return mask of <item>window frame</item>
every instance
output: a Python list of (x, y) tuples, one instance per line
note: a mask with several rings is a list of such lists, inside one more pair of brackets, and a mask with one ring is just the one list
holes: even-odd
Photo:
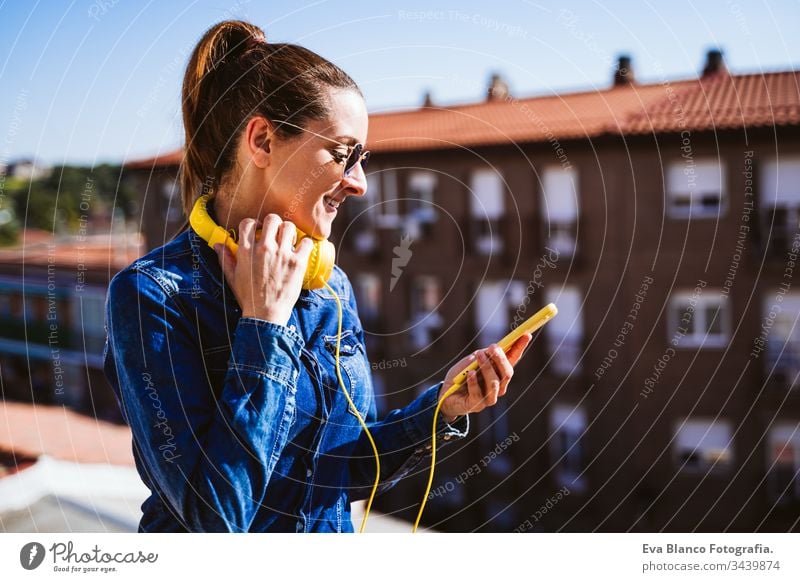
[[(672, 170), (681, 171), (688, 165), (683, 158), (669, 162), (666, 166), (664, 180), (665, 208), (668, 217), (675, 220), (721, 218), (727, 214), (729, 202), (727, 173), (727, 164), (722, 158), (706, 157), (700, 157), (692, 159), (695, 170), (700, 166), (715, 165), (719, 176), (719, 202), (714, 211), (707, 211), (697, 199), (701, 194), (690, 189), (686, 192), (674, 190), (672, 186)], [(690, 204), (686, 207), (676, 206), (674, 202), (677, 195), (688, 195)]]
[[(667, 343), (678, 349), (701, 348), (724, 348), (729, 344), (731, 335), (731, 322), (730, 307), (731, 303), (728, 296), (723, 295), (719, 290), (705, 288), (700, 295), (695, 296), (693, 291), (677, 291), (672, 293), (669, 300), (668, 308)], [(702, 321), (704, 330), (708, 328), (705, 322), (705, 307), (713, 301), (718, 303), (719, 307), (721, 332), (719, 335), (707, 335), (705, 331), (698, 332), (698, 322)], [(675, 340), (683, 318), (683, 311), (677, 311), (677, 305), (686, 305), (693, 297), (696, 302), (693, 311), (692, 321), (694, 325), (694, 330), (692, 334), (686, 334)], [(702, 319), (698, 319), (699, 313)]]

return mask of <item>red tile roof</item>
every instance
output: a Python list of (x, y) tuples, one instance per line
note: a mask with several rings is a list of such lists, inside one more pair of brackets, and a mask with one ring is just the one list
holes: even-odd
[(676, 132), (684, 128), (694, 131), (702, 131), (779, 126), (800, 125), (800, 71), (730, 76), (726, 74), (720, 74), (686, 83), (672, 95), (666, 95), (643, 111), (629, 115), (621, 126), (625, 134)]
[[(702, 78), (650, 84), (637, 84), (590, 91), (448, 106), (426, 107), (369, 115), (369, 148), (376, 153), (542, 142), (557, 140), (593, 138), (605, 135), (660, 133), (752, 127), (800, 125), (800, 72), (792, 71), (736, 75), (721, 73)], [(183, 157), (181, 149), (162, 156), (127, 163), (125, 167), (148, 169), (179, 164)]]
[(164, 154), (160, 154), (149, 158), (138, 160), (133, 160), (125, 163), (124, 167), (128, 169), (151, 169), (155, 167), (176, 166), (180, 165), (183, 159), (183, 150), (181, 149)]
[(73, 270), (103, 269), (117, 271), (128, 265), (143, 254), (144, 244), (142, 235), (91, 235), (82, 237), (56, 235), (51, 232), (33, 229), (25, 229), (17, 245), (0, 249), (0, 264), (18, 264), (46, 266), (54, 265), (58, 268), (69, 268)]
[(117, 425), (78, 414), (61, 406), (48, 406), (14, 402), (0, 401), (0, 450), (12, 451), (18, 460), (26, 461), (43, 453), (57, 459), (86, 463), (99, 463), (128, 466), (134, 465), (130, 430), (127, 426)]

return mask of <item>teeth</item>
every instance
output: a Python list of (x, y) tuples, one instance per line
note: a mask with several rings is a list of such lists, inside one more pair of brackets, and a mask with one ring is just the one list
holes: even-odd
[(338, 208), (340, 204), (340, 202), (335, 201), (329, 197), (325, 197), (324, 199), (326, 202), (328, 204), (334, 208)]

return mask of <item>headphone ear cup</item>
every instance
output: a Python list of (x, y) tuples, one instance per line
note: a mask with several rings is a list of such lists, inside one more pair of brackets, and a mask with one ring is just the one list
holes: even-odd
[[(314, 243), (309, 259), (308, 264), (303, 283), (303, 289), (318, 289), (323, 287), (330, 277), (332, 272), (335, 261), (335, 246), (329, 241), (325, 239), (320, 240), (312, 239)], [(297, 232), (296, 245), (303, 237), (309, 236), (298, 228)]]

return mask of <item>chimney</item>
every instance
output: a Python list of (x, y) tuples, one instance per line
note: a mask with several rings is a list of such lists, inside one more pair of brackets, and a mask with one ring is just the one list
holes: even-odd
[(430, 108), (434, 106), (432, 99), (432, 95), (430, 90), (426, 90), (424, 94), (423, 105), (422, 103), (422, 108)]
[(722, 51), (718, 49), (712, 49), (707, 52), (705, 65), (701, 76), (706, 77), (721, 73), (727, 73), (727, 68), (725, 64)]
[(487, 91), (487, 101), (500, 101), (510, 97), (508, 84), (503, 80), (499, 74), (495, 73), (491, 77), (490, 85)]
[(620, 55), (618, 58), (618, 63), (613, 75), (613, 87), (623, 86), (630, 85), (635, 83), (634, 73), (632, 67), (632, 61), (630, 55)]

